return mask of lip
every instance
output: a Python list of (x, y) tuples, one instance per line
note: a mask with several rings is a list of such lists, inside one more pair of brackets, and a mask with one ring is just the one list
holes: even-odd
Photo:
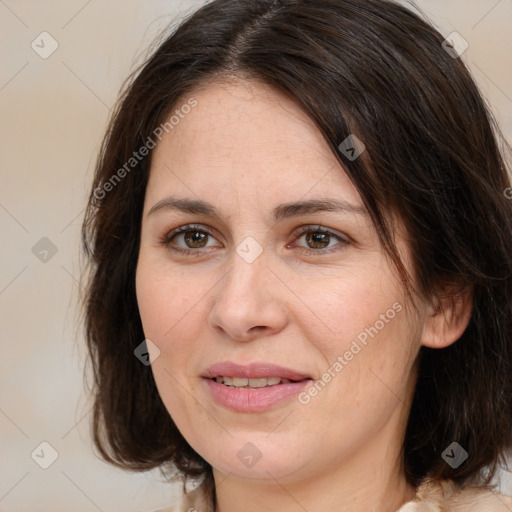
[[(262, 412), (278, 407), (280, 403), (297, 395), (312, 380), (309, 376), (291, 369), (286, 368), (269, 363), (253, 363), (246, 365), (241, 365), (230, 362), (222, 362), (214, 365), (207, 369), (203, 376), (204, 382), (211, 397), (221, 406), (239, 412)], [(255, 389), (231, 388), (212, 379), (219, 376), (246, 378), (263, 378), (278, 377), (296, 382), (284, 383), (268, 387)]]
[(204, 378), (210, 379), (221, 376), (226, 377), (253, 378), (266, 378), (277, 377), (294, 381), (300, 381), (311, 378), (310, 376), (291, 369), (275, 365), (271, 363), (252, 363), (245, 365), (238, 364), (228, 361), (215, 364), (207, 369), (203, 375)]

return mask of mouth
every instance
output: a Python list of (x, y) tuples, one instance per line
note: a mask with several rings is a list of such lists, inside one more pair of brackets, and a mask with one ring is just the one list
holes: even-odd
[(247, 364), (240, 364), (227, 361), (214, 364), (207, 369), (202, 376), (205, 378), (218, 378), (216, 377), (226, 378), (267, 379), (278, 378), (295, 382), (307, 379), (311, 379), (311, 376), (293, 369), (288, 368), (265, 362), (258, 362)]
[(298, 371), (268, 363), (255, 363), (247, 365), (240, 365), (229, 362), (216, 364), (208, 369), (202, 376), (206, 383), (211, 397), (221, 406), (239, 412), (261, 412), (278, 407), (280, 403), (296, 395), (313, 379), (309, 376)]
[(219, 376), (214, 378), (215, 382), (219, 383), (231, 388), (242, 389), (260, 389), (268, 387), (276, 386), (280, 384), (286, 384), (298, 381), (293, 381), (289, 379), (277, 377), (263, 378), (255, 378), (233, 377)]

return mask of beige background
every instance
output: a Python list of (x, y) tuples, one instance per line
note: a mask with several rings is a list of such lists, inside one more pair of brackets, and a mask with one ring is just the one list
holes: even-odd
[[(157, 473), (133, 475), (108, 467), (92, 454), (89, 433), (89, 406), (82, 379), (85, 349), (76, 320), (79, 270), (78, 252), (79, 230), (94, 160), (109, 112), (122, 82), (159, 30), (202, 4), (202, 0), (105, 1), (95, 0), (0, 0), (1, 68), (0, 72), (1, 152), (0, 222), (1, 232), (0, 299), (1, 337), (0, 370), (0, 511), (68, 511), (146, 511), (171, 502), (180, 490), (161, 481)], [(465, 56), (507, 137), (512, 142), (512, 0), (424, 0), (418, 3), (446, 35), (456, 30), (470, 43)], [(54, 464), (44, 471), (32, 460), (31, 453), (45, 440), (60, 454)], [(42, 59), (31, 47), (31, 43), (42, 32), (47, 30), (60, 46), (48, 59)], [(43, 237), (49, 238), (58, 251), (45, 264), (34, 255), (31, 248)], [(512, 495), (512, 473), (503, 473), (502, 489)]]

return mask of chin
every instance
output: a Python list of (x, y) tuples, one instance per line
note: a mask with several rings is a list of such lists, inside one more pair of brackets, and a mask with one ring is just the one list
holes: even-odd
[[(298, 455), (296, 446), (302, 446), (303, 442), (287, 447), (276, 438), (274, 443), (263, 437), (254, 436), (254, 441), (247, 441), (251, 436), (235, 436), (229, 439), (229, 446), (224, 447), (219, 446), (218, 442), (212, 442), (202, 455), (212, 466), (216, 470), (233, 478), (267, 481), (273, 483), (277, 480), (281, 482), (295, 479), (301, 471), (308, 467), (303, 454)], [(212, 445), (219, 447), (215, 452), (211, 452)]]

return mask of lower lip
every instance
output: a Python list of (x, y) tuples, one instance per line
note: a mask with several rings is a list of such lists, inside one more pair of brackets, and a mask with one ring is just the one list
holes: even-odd
[(299, 382), (285, 383), (263, 388), (251, 389), (233, 388), (217, 382), (211, 379), (205, 379), (210, 392), (216, 402), (229, 409), (241, 412), (259, 412), (268, 410), (272, 408), (281, 401), (299, 394), (300, 392), (311, 380), (304, 380)]

